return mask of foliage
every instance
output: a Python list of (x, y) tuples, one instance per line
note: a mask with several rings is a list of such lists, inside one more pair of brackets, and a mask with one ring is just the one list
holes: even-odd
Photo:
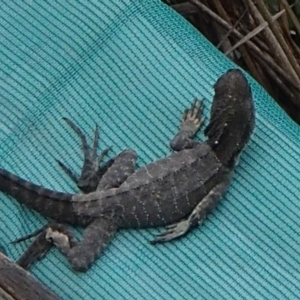
[(188, 1), (178, 0), (165, 0), (166, 3), (175, 9), (185, 17), (197, 28), (217, 47), (235, 62), (250, 73), (256, 80), (260, 82), (276, 101), (283, 107), (293, 120), (300, 124), (300, 48), (300, 22), (300, 3), (284, 0), (241, 0), (237, 1), (227, 0), (192, 0)]

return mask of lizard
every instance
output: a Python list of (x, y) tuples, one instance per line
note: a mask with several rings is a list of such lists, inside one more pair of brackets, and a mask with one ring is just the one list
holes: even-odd
[[(42, 214), (55, 220), (55, 226), (47, 226), (43, 230), (45, 239), (55, 245), (66, 257), (73, 269), (77, 271), (86, 271), (106, 247), (118, 229), (125, 228), (142, 228), (166, 226), (166, 230), (155, 237), (151, 244), (167, 242), (185, 235), (193, 228), (203, 223), (206, 217), (219, 202), (230, 186), (234, 170), (240, 155), (250, 139), (255, 123), (255, 111), (251, 88), (246, 78), (239, 69), (230, 69), (218, 79), (214, 85), (215, 92), (210, 113), (210, 121), (204, 131), (207, 138), (204, 142), (197, 142), (193, 138), (203, 123), (202, 113), (202, 102), (194, 100), (190, 108), (184, 111), (179, 131), (170, 142), (170, 147), (175, 151), (169, 155), (135, 170), (137, 155), (133, 149), (124, 150), (114, 158), (101, 176), (95, 190), (95, 184), (86, 194), (78, 193), (73, 194), (54, 191), (30, 183), (0, 168), (0, 190), (10, 195), (20, 202)], [(77, 242), (70, 232), (65, 228), (65, 223), (77, 225), (85, 227), (81, 241)], [(90, 162), (93, 167), (89, 170), (93, 178), (98, 171), (97, 166), (100, 160), (94, 155)], [(69, 172), (73, 179), (77, 179)]]

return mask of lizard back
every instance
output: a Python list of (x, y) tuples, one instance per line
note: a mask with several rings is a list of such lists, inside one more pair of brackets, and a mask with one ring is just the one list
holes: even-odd
[(103, 216), (116, 217), (120, 219), (119, 227), (148, 227), (165, 225), (185, 217), (192, 211), (195, 206), (210, 190), (216, 183), (224, 178), (228, 174), (228, 170), (221, 165), (218, 159), (211, 150), (210, 146), (204, 143), (192, 149), (184, 150), (174, 153), (167, 157), (149, 164), (133, 173), (119, 188), (105, 191), (98, 191), (85, 196), (83, 202), (81, 197), (74, 195), (73, 200), (74, 213), (80, 215), (87, 215), (91, 217), (99, 217)]
[(205, 143), (199, 144), (194, 148), (180, 151), (146, 166), (132, 174), (119, 188), (95, 192), (83, 197), (74, 194), (73, 199), (74, 203), (73, 210), (76, 215), (82, 216), (120, 218), (120, 227), (139, 227), (158, 226), (175, 222), (191, 213), (193, 209), (213, 188), (223, 181), (230, 182), (231, 174), (241, 152), (249, 140), (255, 124), (254, 107), (250, 86), (242, 72), (237, 69), (231, 69), (217, 80), (214, 86), (215, 94), (211, 110), (210, 122), (205, 130), (208, 139)]

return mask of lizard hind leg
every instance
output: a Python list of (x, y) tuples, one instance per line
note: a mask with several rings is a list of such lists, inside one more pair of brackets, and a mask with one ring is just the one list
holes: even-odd
[[(65, 224), (50, 223), (31, 234), (18, 240), (18, 242), (34, 236), (38, 236), (23, 254), (18, 261), (19, 265), (27, 269), (38, 259), (44, 256), (50, 249), (53, 244), (66, 256), (72, 268), (79, 271), (86, 271), (107, 245), (117, 229), (116, 220), (109, 218), (100, 218), (92, 221), (86, 228), (81, 242), (77, 242)], [(110, 167), (99, 182), (98, 189), (102, 190), (120, 186), (125, 181), (128, 176), (134, 172), (135, 163), (137, 158), (135, 151), (128, 149), (123, 151), (115, 157), (114, 161)]]
[(100, 181), (97, 187), (97, 190), (102, 190), (114, 188), (118, 188), (121, 184), (125, 182), (128, 177), (135, 171), (135, 166), (137, 158), (137, 154), (134, 150), (129, 148), (129, 149), (124, 150), (114, 157), (114, 162), (103, 176)]
[(77, 271), (84, 272), (89, 269), (89, 268), (108, 244), (111, 239), (117, 230), (117, 222), (113, 220), (108, 220), (103, 218), (99, 218), (92, 221), (86, 228), (81, 241), (77, 243), (71, 234), (62, 228), (53, 228), (49, 227), (46, 232), (45, 236), (47, 240), (52, 242), (66, 257), (73, 269)]
[(83, 152), (84, 156), (84, 160), (83, 165), (80, 176), (77, 175), (69, 168), (63, 163), (59, 161), (57, 162), (60, 166), (71, 178), (83, 192), (88, 193), (96, 190), (98, 184), (103, 175), (113, 163), (113, 159), (112, 159), (100, 166), (102, 160), (109, 150), (109, 148), (105, 148), (98, 156), (97, 151), (99, 140), (99, 129), (97, 125), (94, 134), (94, 139), (93, 146), (89, 147), (85, 136), (81, 130), (70, 120), (66, 118), (63, 118), (66, 122), (80, 138), (82, 145)]
[(183, 114), (179, 132), (175, 136), (170, 143), (170, 147), (175, 151), (180, 151), (184, 149), (192, 148), (199, 144), (198, 142), (191, 140), (200, 128), (203, 123), (204, 119), (202, 116), (203, 105), (203, 101), (196, 100), (195, 98), (190, 108), (191, 109), (186, 109)]
[[(95, 218), (86, 228), (83, 233), (82, 240), (78, 243), (73, 241), (72, 244), (68, 242), (68, 236), (67, 236), (59, 231), (48, 230), (46, 237), (49, 240), (66, 256), (72, 268), (75, 270), (85, 272), (103, 251), (110, 241), (118, 228), (118, 219), (111, 217)], [(119, 187), (134, 171), (137, 156), (134, 150), (130, 149), (126, 149), (116, 156), (113, 163), (101, 179), (96, 190), (104, 190)]]
[(108, 244), (114, 234), (117, 230), (117, 225), (116, 220), (100, 219), (100, 218), (92, 221), (86, 228), (83, 234), (82, 240), (78, 242), (72, 233), (65, 224), (55, 223), (48, 223), (47, 225), (33, 233), (14, 242), (20, 242), (35, 235), (37, 237), (17, 261), (18, 265), (25, 269), (29, 269), (30, 267), (35, 261), (40, 259), (55, 245), (58, 249), (67, 259), (74, 270), (83, 272), (89, 269), (89, 268)]
[(28, 239), (32, 237), (36, 237), (34, 240), (26, 250), (17, 261), (16, 263), (27, 271), (30, 267), (36, 260), (40, 260), (52, 247), (52, 242), (48, 239), (46, 237), (47, 230), (50, 228), (58, 230), (66, 236), (70, 236), (70, 241), (73, 240), (66, 226), (61, 224), (51, 222), (47, 224), (41, 228), (30, 234), (16, 240), (12, 243), (18, 243)]

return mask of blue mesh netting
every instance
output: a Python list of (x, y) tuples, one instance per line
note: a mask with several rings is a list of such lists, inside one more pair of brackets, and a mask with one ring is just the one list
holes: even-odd
[[(234, 64), (221, 54), (180, 16), (158, 1), (149, 0), (139, 1), (97, 1), (2, 1), (0, 9), (0, 89), (1, 93), (0, 110), (1, 167), (38, 184), (61, 191), (74, 192), (77, 188), (57, 165), (55, 159), (62, 159), (68, 165), (79, 171), (82, 159), (79, 140), (61, 119), (64, 115), (75, 121), (91, 138), (95, 122), (101, 126), (101, 149), (113, 145), (112, 156), (127, 147), (132, 147), (139, 153), (139, 166), (169, 153), (168, 142), (176, 131), (182, 111), (194, 97), (205, 98), (205, 115), (208, 116), (213, 90), (212, 86), (218, 77)], [(86, 274), (78, 274), (72, 271), (61, 254), (54, 249), (31, 269), (34, 275), (64, 299), (196, 299), (295, 299), (299, 297), (300, 252), (299, 241), (300, 210), (299, 195), (299, 158), (300, 130), (285, 114), (250, 76), (257, 112), (257, 126), (248, 147), (242, 156), (230, 189), (220, 204), (208, 218), (204, 225), (178, 241), (154, 247), (147, 243), (159, 229), (121, 231), (91, 269)], [(45, 224), (45, 218), (21, 206), (12, 199), (1, 193), (1, 209), (0, 240), (10, 258), (17, 259), (28, 244), (12, 245), (11, 241)]]

